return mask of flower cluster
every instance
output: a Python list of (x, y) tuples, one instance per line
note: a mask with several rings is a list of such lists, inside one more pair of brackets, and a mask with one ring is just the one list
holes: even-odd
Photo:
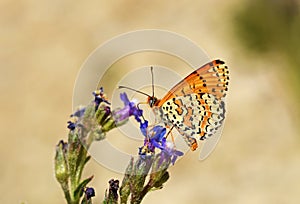
[(155, 126), (149, 130), (148, 121), (144, 119), (143, 115), (143, 111), (137, 107), (135, 103), (131, 101), (130, 102), (126, 93), (120, 93), (120, 97), (124, 104), (124, 108), (118, 110), (114, 112), (114, 116), (116, 124), (120, 124), (127, 120), (130, 116), (134, 116), (135, 120), (140, 123), (140, 129), (142, 133), (145, 137), (143, 146), (139, 148), (139, 156), (143, 157), (154, 154), (156, 148), (160, 149), (162, 153), (162, 161), (166, 159), (170, 158), (173, 165), (178, 157), (183, 155), (183, 153), (175, 149), (174, 144), (170, 142), (168, 142), (165, 136), (166, 134), (166, 128), (159, 125)]
[[(129, 195), (131, 194), (131, 199), (132, 203), (140, 203), (146, 193), (154, 189), (160, 189), (170, 176), (167, 170), (170, 164), (174, 164), (177, 158), (184, 154), (176, 149), (174, 143), (167, 141), (166, 134), (166, 128), (160, 125), (157, 125), (151, 128), (148, 125), (148, 121), (144, 119), (142, 110), (140, 110), (134, 102), (129, 100), (126, 93), (120, 93), (120, 99), (124, 102), (124, 107), (111, 111), (110, 103), (103, 91), (103, 87), (93, 92), (94, 99), (90, 104), (75, 111), (68, 122), (67, 128), (69, 129), (68, 142), (60, 141), (56, 148), (55, 163), (55, 175), (64, 192), (66, 200), (70, 203), (78, 204), (82, 198), (82, 203), (92, 203), (92, 199), (95, 195), (94, 189), (86, 185), (94, 178), (92, 176), (83, 180), (81, 178), (82, 172), (85, 165), (91, 157), (89, 156), (87, 151), (92, 142), (104, 139), (107, 132), (126, 123), (130, 117), (134, 117), (139, 124), (141, 133), (145, 136), (143, 146), (139, 148), (139, 158), (134, 162), (133, 157), (127, 169), (120, 189), (118, 180), (110, 180), (109, 185), (109, 192), (106, 198), (107, 203), (116, 203), (120, 197), (121, 203), (126, 203)], [(149, 173), (152, 168), (147, 184), (146, 177)], [(156, 155), (156, 150), (161, 151)]]
[(139, 155), (144, 156), (150, 155), (154, 153), (155, 152), (155, 148), (157, 148), (161, 150), (161, 162), (170, 158), (173, 166), (178, 157), (183, 155), (183, 152), (177, 150), (172, 142), (167, 141), (166, 136), (165, 138), (166, 133), (166, 129), (162, 126), (158, 125), (153, 127), (149, 132), (145, 129), (147, 129), (146, 125), (141, 125), (141, 131), (144, 135), (145, 137), (143, 146), (139, 148)]
[[(120, 195), (121, 203), (127, 203), (129, 196), (130, 196), (131, 203), (140, 203), (147, 193), (157, 189), (161, 189), (170, 176), (169, 177), (168, 169), (171, 163), (174, 165), (175, 162), (178, 157), (183, 155), (183, 153), (175, 149), (174, 144), (171, 142), (167, 141), (166, 134), (166, 128), (162, 126), (158, 125), (151, 128), (148, 125), (148, 121), (144, 120), (140, 120), (140, 129), (142, 133), (145, 137), (143, 146), (139, 148), (139, 156), (134, 162), (134, 158), (132, 158), (126, 170), (120, 189)], [(161, 151), (157, 154), (155, 153), (158, 148)]]
[(60, 183), (65, 195), (67, 202), (75, 204), (78, 204), (84, 194), (82, 203), (91, 203), (91, 199), (95, 194), (94, 188), (86, 188), (87, 184), (92, 180), (93, 176), (82, 180), (81, 178), (83, 169), (85, 165), (91, 157), (89, 156), (87, 151), (93, 141), (105, 139), (105, 133), (116, 127), (108, 101), (103, 91), (103, 87), (99, 89), (93, 92), (95, 98), (91, 103), (84, 107), (81, 107), (70, 116), (71, 118), (68, 122), (67, 128), (70, 130), (68, 136), (68, 142), (60, 141), (56, 148), (55, 163), (55, 175), (58, 182)]

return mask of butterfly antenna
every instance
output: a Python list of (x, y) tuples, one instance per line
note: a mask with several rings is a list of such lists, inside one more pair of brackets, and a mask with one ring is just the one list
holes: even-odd
[(150, 69), (151, 69), (152, 85), (152, 97), (154, 97), (154, 79), (153, 68), (152, 65)]
[(125, 86), (118, 86), (119, 89), (122, 89), (123, 88), (131, 90), (141, 94), (145, 95), (149, 97), (151, 97), (151, 96), (143, 92), (129, 87)]

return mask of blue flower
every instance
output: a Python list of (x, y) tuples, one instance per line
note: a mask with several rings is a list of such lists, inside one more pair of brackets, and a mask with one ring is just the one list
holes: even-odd
[(91, 187), (87, 187), (85, 191), (85, 195), (88, 200), (92, 197), (96, 196), (95, 195), (95, 192), (93, 188)]
[(120, 97), (124, 104), (124, 108), (118, 110), (114, 112), (114, 117), (115, 121), (117, 124), (121, 123), (126, 120), (131, 116), (134, 116), (136, 120), (140, 123), (142, 122), (142, 110), (138, 109), (134, 102), (129, 101), (129, 100), (126, 93), (122, 93), (121, 92)]
[(139, 155), (143, 157), (149, 155), (153, 154), (155, 152), (155, 148), (157, 148), (161, 150), (160, 164), (165, 161), (171, 159), (173, 166), (178, 157), (183, 155), (183, 152), (176, 150), (173, 144), (173, 143), (167, 141), (165, 136), (166, 132), (166, 128), (162, 126), (158, 125), (159, 126), (155, 126), (148, 132), (147, 133), (148, 123), (149, 122), (142, 124), (141, 123), (140, 128), (142, 132), (145, 137), (144, 144), (143, 146), (139, 148)]
[(149, 122), (145, 120), (144, 122), (140, 122), (140, 129), (143, 135), (146, 136), (147, 136), (148, 123)]
[(147, 144), (148, 142), (149, 149), (152, 151), (154, 151), (155, 148), (158, 148), (162, 150), (166, 147), (164, 147), (166, 139), (165, 137), (164, 137), (166, 133), (166, 128), (165, 128), (161, 126), (155, 126), (150, 130), (149, 135), (150, 138), (146, 139), (145, 138), (144, 146), (146, 142)]
[(95, 109), (97, 110), (100, 104), (103, 102), (109, 105), (110, 105), (110, 101), (109, 103), (105, 94), (104, 95), (103, 87), (100, 87), (99, 89), (93, 92), (93, 94), (95, 97), (94, 101), (95, 105)]
[(76, 123), (69, 121), (67, 122), (68, 124), (67, 128), (71, 130), (74, 130), (76, 127)]
[(144, 142), (144, 146), (140, 148), (139, 154), (142, 155), (144, 154), (143, 151), (147, 151), (154, 154), (155, 148), (163, 149), (163, 148), (160, 143), (161, 143), (165, 134), (166, 130), (164, 127), (160, 126), (154, 126), (149, 132), (148, 129), (148, 121), (146, 121), (140, 123), (140, 129), (142, 133), (145, 137)]

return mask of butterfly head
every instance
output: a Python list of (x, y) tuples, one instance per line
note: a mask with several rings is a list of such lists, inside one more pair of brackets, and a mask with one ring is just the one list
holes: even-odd
[(147, 101), (147, 102), (152, 109), (154, 106), (158, 106), (156, 105), (158, 104), (160, 100), (153, 96), (148, 96)]

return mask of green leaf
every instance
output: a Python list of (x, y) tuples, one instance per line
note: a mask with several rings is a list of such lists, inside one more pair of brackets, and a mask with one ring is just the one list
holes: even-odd
[(153, 187), (160, 189), (161, 189), (163, 185), (169, 178), (170, 177), (168, 172), (166, 171), (165, 171), (158, 180), (154, 183)]
[(90, 177), (84, 180), (79, 184), (74, 192), (74, 197), (76, 198), (80, 198), (82, 195), (84, 191), (84, 189), (89, 182), (93, 179), (93, 176)]
[(91, 156), (87, 156), (84, 162), (84, 166), (91, 158)]

